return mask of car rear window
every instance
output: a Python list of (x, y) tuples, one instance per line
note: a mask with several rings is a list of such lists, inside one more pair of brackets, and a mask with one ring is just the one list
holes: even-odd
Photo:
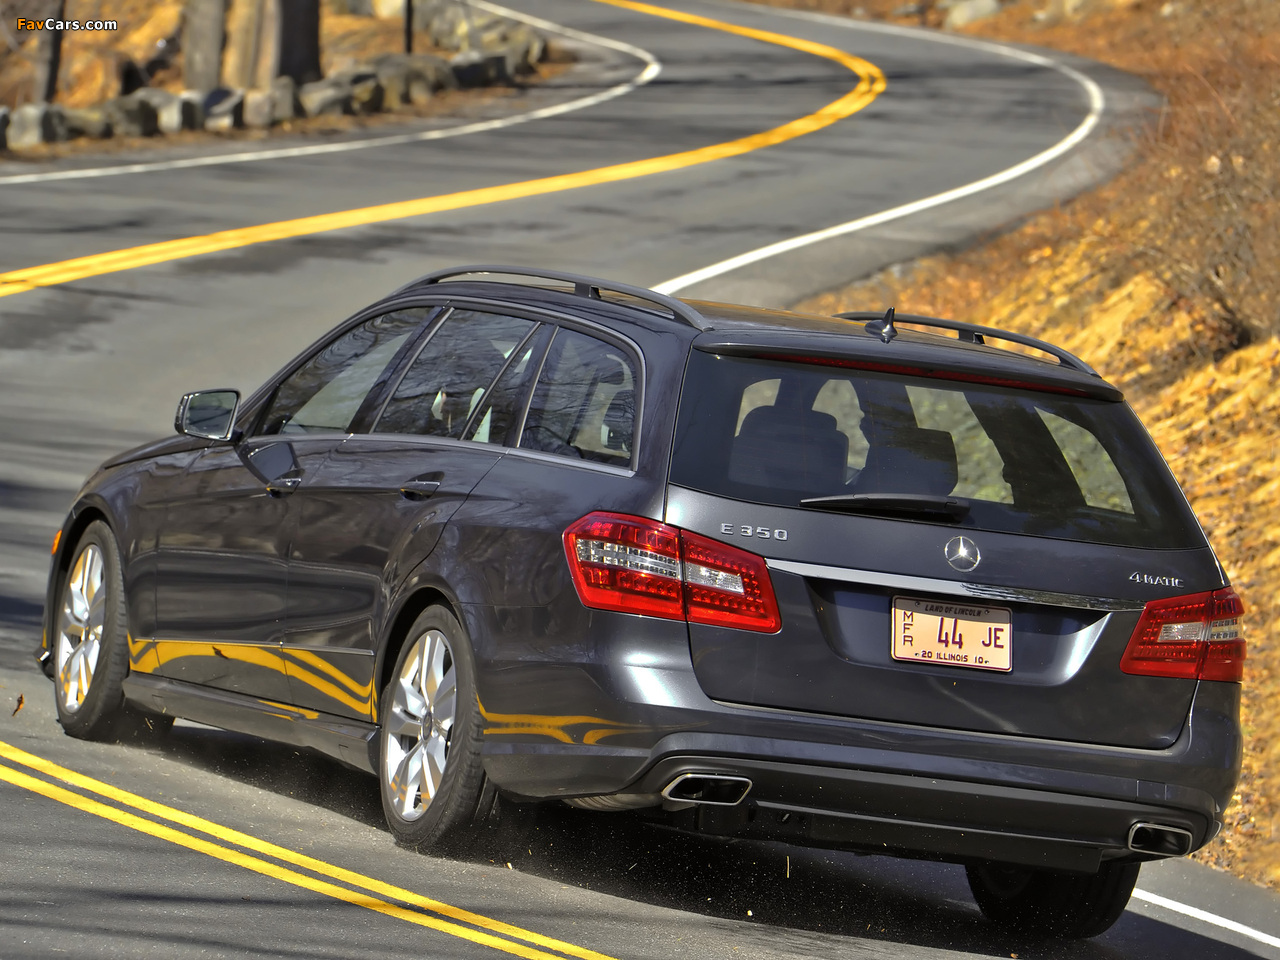
[(796, 507), (806, 498), (864, 494), (913, 494), (965, 498), (971, 509), (958, 526), (1129, 546), (1182, 549), (1204, 545), (1200, 529), (1167, 467), (1134, 414), (1125, 403), (956, 381), (891, 375), (795, 362), (716, 356), (693, 350), (681, 397), (671, 475), (674, 484), (750, 502)]

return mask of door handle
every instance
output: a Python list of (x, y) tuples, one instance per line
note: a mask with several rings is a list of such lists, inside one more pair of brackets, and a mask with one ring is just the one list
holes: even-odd
[(432, 480), (411, 480), (405, 482), (400, 488), (400, 495), (407, 500), (424, 500), (430, 497), (440, 486), (440, 482)]
[(282, 477), (273, 481), (266, 486), (266, 490), (269, 495), (273, 497), (283, 497), (292, 493), (302, 484), (302, 477)]

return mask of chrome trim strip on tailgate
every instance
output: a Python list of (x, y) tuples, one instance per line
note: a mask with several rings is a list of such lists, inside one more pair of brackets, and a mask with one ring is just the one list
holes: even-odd
[(1102, 611), (1140, 610), (1144, 607), (1140, 601), (1120, 600), (1083, 596), (1047, 591), (936, 579), (767, 558), (766, 563), (769, 568), (804, 577), (985, 599), (999, 601), (1032, 603)]

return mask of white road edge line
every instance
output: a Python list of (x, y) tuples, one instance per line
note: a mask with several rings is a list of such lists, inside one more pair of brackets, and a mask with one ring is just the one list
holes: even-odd
[[(801, 11), (773, 10), (777, 14), (812, 20), (854, 29), (862, 29), (930, 39), (939, 42), (979, 48), (1056, 70), (1068, 76), (1085, 88), (1089, 98), (1090, 112), (1074, 131), (1053, 147), (1004, 171), (961, 187), (859, 219), (762, 247), (654, 286), (653, 290), (670, 296), (685, 287), (776, 255), (897, 219), (990, 189), (1016, 178), (1056, 159), (1082, 141), (1095, 129), (1105, 108), (1105, 95), (1093, 80), (1073, 68), (1037, 54), (974, 38), (932, 34), (885, 24), (854, 23), (845, 19)], [(1135, 887), (1133, 898), (1236, 933), (1280, 949), (1280, 937), (1276, 937), (1221, 916)]]
[(342, 142), (207, 156), (104, 167), (0, 176), (0, 186), (44, 182), (99, 178), (149, 172), (339, 153), (455, 137), (505, 128), (584, 109), (625, 95), (655, 79), (661, 73), (662, 63), (647, 50), (624, 42), (564, 26), (483, 0), (471, 0), (471, 5), (582, 42), (615, 50), (637, 58), (645, 64), (644, 69), (631, 80), (592, 95), (510, 117), (472, 123), (452, 128)]
[(670, 295), (692, 285), (772, 257), (841, 236), (861, 231), (967, 197), (1007, 183), (1051, 162), (1071, 150), (1089, 136), (1098, 125), (1106, 104), (1105, 96), (1095, 81), (1071, 67), (1044, 56), (994, 43), (878, 24), (859, 23), (819, 14), (807, 14), (800, 11), (778, 10), (779, 14), (835, 24), (850, 28), (892, 33), (940, 42), (980, 48), (1029, 63), (1059, 71), (1083, 87), (1088, 97), (1089, 111), (1084, 120), (1065, 138), (1046, 150), (1003, 171), (959, 187), (903, 205), (837, 225), (770, 244), (666, 281), (653, 287), (656, 292)]
[(1144, 890), (1135, 888), (1133, 898), (1236, 933), (1270, 946), (1280, 948), (1280, 937), (1273, 936), (1235, 921), (1220, 916)]

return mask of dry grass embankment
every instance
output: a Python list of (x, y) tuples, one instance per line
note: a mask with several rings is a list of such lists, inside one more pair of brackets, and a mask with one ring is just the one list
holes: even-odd
[[(953, 317), (1017, 330), (1056, 341), (1080, 355), (1124, 389), (1177, 474), (1248, 609), (1243, 719), (1247, 738), (1243, 775), (1222, 836), (1197, 855), (1199, 859), (1256, 881), (1280, 888), (1280, 712), (1274, 709), (1280, 689), (1280, 329), (1280, 4), (1270, 0), (1174, 0), (1095, 0), (1073, 17), (1035, 18), (1047, 3), (1022, 0), (965, 32), (1066, 50), (1112, 64), (1145, 78), (1168, 99), (1141, 136), (1133, 164), (1110, 184), (960, 254), (932, 257), (810, 301), (802, 309), (824, 312), (895, 305), (902, 311)], [(787, 5), (823, 9), (860, 6), (872, 15), (901, 5), (877, 0), (777, 0)]]

